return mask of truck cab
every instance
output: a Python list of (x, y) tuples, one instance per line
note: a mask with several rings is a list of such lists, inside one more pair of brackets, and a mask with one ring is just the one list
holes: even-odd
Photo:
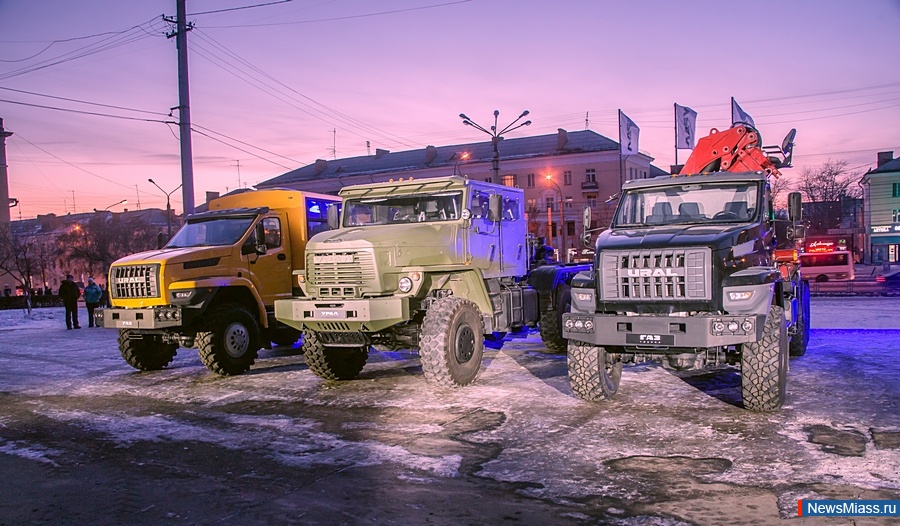
[(611, 398), (617, 392), (623, 364), (654, 359), (673, 369), (690, 369), (740, 363), (744, 407), (762, 412), (777, 409), (783, 404), (789, 355), (804, 354), (809, 334), (809, 289), (800, 272), (799, 248), (805, 229), (800, 220), (800, 194), (794, 193), (789, 197), (788, 224), (778, 224), (766, 170), (751, 172), (713, 172), (625, 182), (611, 228), (598, 236), (595, 248), (595, 269), (573, 279), (571, 313), (563, 316), (563, 336), (568, 339), (569, 378), (574, 392), (583, 399), (597, 401)]
[(292, 271), (305, 265), (304, 252), (308, 239), (316, 233), (327, 229), (327, 206), (341, 201), (337, 197), (290, 190), (275, 189), (244, 192), (221, 197), (210, 202), (209, 211), (189, 216), (180, 230), (161, 249), (131, 255), (114, 262), (110, 269), (108, 282), (112, 307), (94, 313), (100, 326), (119, 330), (119, 348), (127, 363), (140, 370), (161, 369), (170, 363), (179, 347), (198, 348), (202, 361), (211, 370), (222, 375), (241, 374), (254, 363), (259, 348), (270, 346), (270, 342), (289, 344), (297, 340), (300, 332), (275, 322), (274, 301), (292, 296)]

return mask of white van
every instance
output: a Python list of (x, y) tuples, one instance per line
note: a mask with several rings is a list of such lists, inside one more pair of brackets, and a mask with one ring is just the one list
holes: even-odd
[(825, 252), (805, 253), (800, 255), (801, 267), (801, 273), (803, 277), (811, 281), (820, 282), (853, 280), (855, 276), (854, 271), (854, 264), (852, 256), (849, 251), (835, 251), (833, 252)]

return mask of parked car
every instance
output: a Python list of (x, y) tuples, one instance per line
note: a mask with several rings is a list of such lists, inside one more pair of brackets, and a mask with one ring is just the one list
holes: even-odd
[(900, 270), (895, 270), (876, 277), (876, 281), (883, 284), (886, 288), (888, 288), (900, 290)]

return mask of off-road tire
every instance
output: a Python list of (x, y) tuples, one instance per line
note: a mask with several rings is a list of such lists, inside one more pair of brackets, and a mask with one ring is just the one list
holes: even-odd
[(539, 322), (540, 334), (542, 340), (547, 350), (552, 353), (565, 353), (567, 350), (567, 341), (562, 335), (562, 315), (569, 312), (571, 308), (571, 291), (569, 287), (562, 287), (559, 291), (555, 309), (544, 312)]
[(741, 390), (744, 407), (749, 410), (762, 412), (778, 410), (783, 404), (785, 399), (786, 382), (789, 354), (788, 350), (787, 333), (784, 322), (784, 312), (782, 307), (772, 305), (765, 325), (762, 338), (756, 342), (743, 344), (741, 355)]
[(803, 356), (806, 352), (809, 340), (810, 326), (810, 291), (808, 281), (801, 281), (799, 289), (800, 298), (798, 303), (799, 307), (799, 313), (795, 333), (790, 339), (790, 345), (789, 352), (790, 356), (795, 357)]
[(429, 308), (423, 321), (419, 349), (424, 375), (429, 382), (445, 387), (460, 387), (473, 382), (480, 368), (484, 347), (484, 336), (483, 321), (479, 310), (473, 302), (457, 297), (437, 298)]
[(316, 376), (326, 380), (351, 380), (357, 378), (365, 365), (368, 357), (368, 346), (362, 347), (327, 347), (320, 341), (316, 332), (309, 330), (304, 330), (302, 347), (308, 367)]
[(118, 334), (118, 344), (120, 352), (127, 363), (136, 369), (143, 371), (161, 370), (174, 360), (177, 350), (177, 345), (163, 343), (158, 337), (148, 335), (136, 338), (134, 332), (129, 330), (120, 330)]
[(196, 339), (201, 360), (210, 371), (223, 376), (238, 375), (248, 370), (254, 363), (260, 347), (259, 329), (255, 318), (238, 304), (223, 304), (211, 308), (205, 317), (206, 330), (197, 332)]
[(568, 373), (571, 388), (578, 398), (589, 401), (601, 401), (611, 399), (616, 393), (620, 384), (622, 369), (622, 363), (618, 356), (607, 352), (606, 348), (579, 341), (569, 341), (567, 348)]
[(295, 344), (300, 337), (301, 331), (292, 327), (280, 325), (270, 332), (270, 341), (279, 346), (287, 346)]

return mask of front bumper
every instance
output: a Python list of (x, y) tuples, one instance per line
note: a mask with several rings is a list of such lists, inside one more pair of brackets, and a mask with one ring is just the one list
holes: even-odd
[(185, 309), (174, 306), (143, 308), (112, 308), (96, 309), (95, 314), (95, 323), (104, 328), (127, 329), (164, 329), (183, 326), (185, 322)]
[(686, 317), (655, 315), (644, 315), (628, 316), (612, 314), (575, 314), (563, 315), (563, 338), (585, 342), (600, 346), (615, 346), (644, 349), (658, 349), (662, 351), (672, 348), (705, 348), (754, 342), (761, 338), (766, 316), (753, 314), (739, 315), (726, 315), (704, 314)]
[(376, 298), (344, 300), (314, 300), (302, 298), (275, 301), (275, 315), (277, 320), (285, 324), (298, 329), (306, 328), (319, 332), (378, 332), (386, 328), (408, 321), (410, 310), (408, 297)]

